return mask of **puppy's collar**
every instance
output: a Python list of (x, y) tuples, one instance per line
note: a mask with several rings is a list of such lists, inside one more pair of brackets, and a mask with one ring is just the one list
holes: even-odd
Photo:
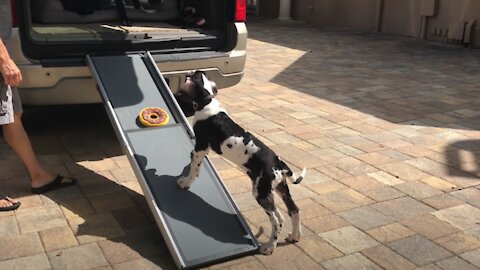
[(203, 98), (204, 99), (199, 100), (199, 102), (193, 102), (193, 107), (195, 111), (201, 110), (213, 100), (214, 96), (215, 95), (208, 95)]

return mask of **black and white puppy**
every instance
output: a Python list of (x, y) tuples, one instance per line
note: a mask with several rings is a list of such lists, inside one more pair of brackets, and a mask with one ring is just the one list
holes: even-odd
[(287, 207), (292, 223), (292, 231), (286, 240), (290, 242), (296, 242), (300, 240), (302, 232), (300, 224), (299, 209), (292, 199), (286, 179), (288, 179), (296, 185), (304, 178), (306, 170), (304, 167), (300, 177), (296, 178), (290, 169), (273, 151), (251, 134), (235, 123), (228, 115), (226, 111), (215, 97), (216, 93), (215, 83), (209, 80), (202, 71), (196, 71), (187, 75), (183, 86), (175, 96), (178, 102), (187, 116), (194, 115), (193, 125), (196, 141), (194, 150), (191, 154), (190, 170), (187, 176), (180, 176), (177, 181), (178, 186), (183, 189), (188, 189), (199, 175), (200, 164), (204, 158), (211, 150), (233, 162), (246, 172), (252, 181), (252, 191), (253, 195), (269, 216), (272, 226), (272, 233), (269, 241), (260, 248), (260, 252), (264, 254), (271, 254), (277, 246), (278, 237), (283, 226), (285, 219), (274, 203), (274, 191), (282, 198)]

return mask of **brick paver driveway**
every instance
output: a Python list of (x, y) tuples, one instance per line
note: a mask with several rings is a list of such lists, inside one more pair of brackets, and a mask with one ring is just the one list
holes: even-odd
[[(238, 86), (220, 91), (219, 97), (234, 118), (260, 137), (297, 170), (304, 166), (309, 168), (306, 179), (298, 186), (292, 186), (293, 195), (300, 207), (305, 237), (297, 244), (283, 244), (270, 256), (254, 255), (217, 265), (211, 268), (259, 269), (478, 269), (480, 265), (480, 78), (480, 52), (462, 48), (395, 37), (359, 33), (332, 28), (311, 28), (299, 23), (250, 22), (249, 52), (245, 77)], [(17, 212), (0, 213), (0, 269), (174, 269), (172, 261), (146, 207), (142, 193), (126, 159), (123, 155), (101, 106), (32, 109), (25, 114), (25, 121), (39, 157), (51, 170), (78, 177), (78, 186), (40, 196), (29, 194), (26, 173), (4, 142), (0, 141), (0, 191), (17, 197), (24, 203)], [(216, 156), (211, 157), (253, 230), (263, 242), (270, 231), (268, 219), (252, 198), (249, 179), (232, 165)]]

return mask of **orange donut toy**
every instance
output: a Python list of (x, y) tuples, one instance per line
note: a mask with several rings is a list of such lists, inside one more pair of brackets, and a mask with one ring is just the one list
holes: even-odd
[(149, 107), (142, 109), (139, 114), (139, 119), (140, 123), (144, 126), (151, 127), (162, 126), (168, 123), (169, 119), (169, 116), (166, 111), (160, 108), (154, 107)]

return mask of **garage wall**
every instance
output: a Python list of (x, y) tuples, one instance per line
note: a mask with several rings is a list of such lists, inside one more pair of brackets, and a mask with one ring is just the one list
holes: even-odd
[(380, 28), (381, 32), (392, 34), (398, 34), (408, 36), (418, 36), (420, 31), (420, 22), (421, 18), (420, 14), (421, 0), (383, 0), (382, 18)]
[[(258, 0), (259, 11), (259, 15), (264, 17), (273, 18), (277, 18), (279, 15), (279, 0)], [(293, 6), (293, 2), (296, 0), (292, 0), (292, 4)]]
[(476, 27), (472, 28), (473, 42), (476, 47), (480, 47), (480, 0), (441, 0), (438, 4), (438, 8), (436, 16), (429, 18), (428, 23), (427, 39), (434, 40), (444, 40), (448, 37), (447, 30), (452, 33), (459, 30), (458, 27), (473, 20), (476, 20)]
[[(386, 33), (415, 37), (421, 37), (422, 27), (425, 23), (425, 38), (431, 40), (445, 41), (453, 36), (464, 35), (465, 24), (473, 20), (477, 22), (471, 30), (471, 41), (475, 47), (480, 47), (480, 0), (291, 0), (291, 15), (293, 19), (305, 21), (311, 24), (322, 25), (333, 25), (350, 27), (373, 32), (378, 31)], [(259, 15), (273, 18), (278, 17), (279, 0), (259, 0), (260, 6)], [(435, 2), (435, 11), (434, 16), (422, 19), (421, 12), (424, 2)]]
[(298, 1), (293, 0), (295, 8), (293, 9), (292, 18), (301, 20), (305, 20), (313, 24), (325, 24), (352, 27), (373, 31), (375, 28), (375, 24), (376, 6), (377, 0), (296, 0)]

